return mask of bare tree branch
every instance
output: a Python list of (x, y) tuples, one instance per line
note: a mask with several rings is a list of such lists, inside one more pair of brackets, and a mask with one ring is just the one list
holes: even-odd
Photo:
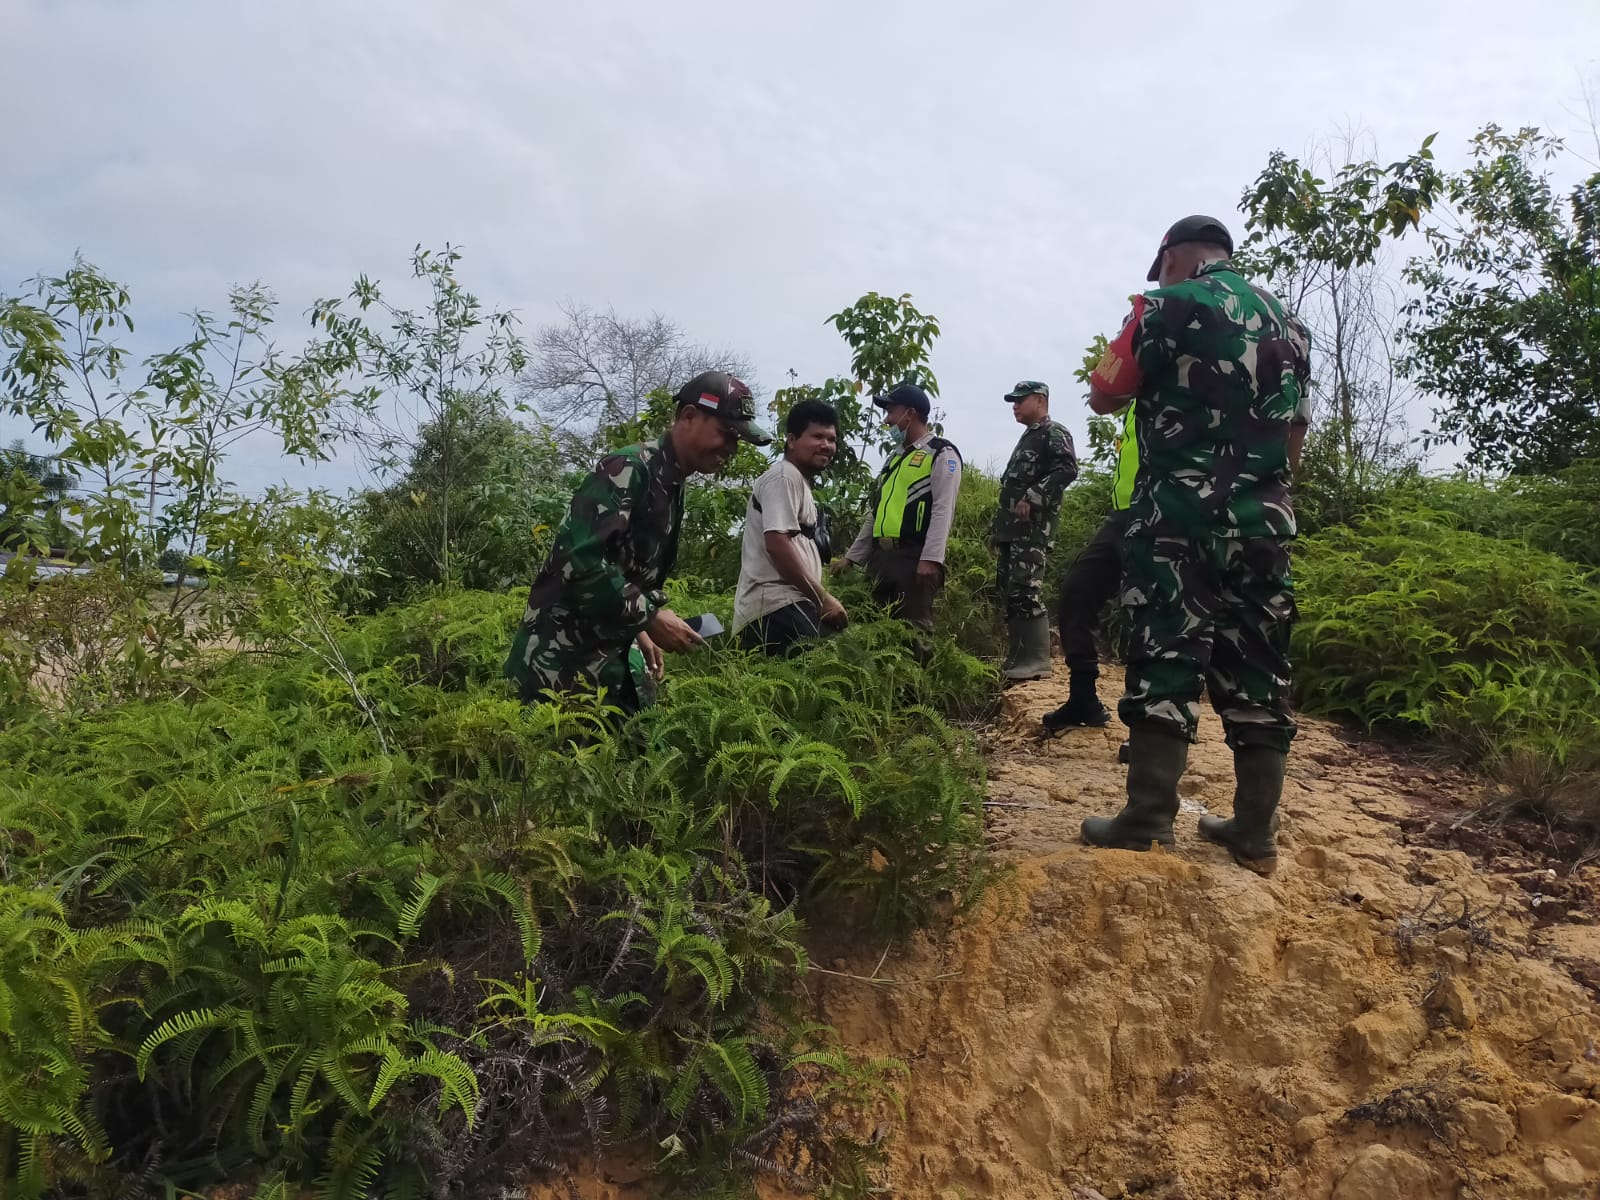
[(692, 341), (673, 320), (654, 313), (645, 318), (622, 317), (610, 306), (602, 310), (570, 301), (561, 305), (562, 320), (539, 329), (532, 339), (532, 363), (518, 380), (519, 396), (551, 426), (571, 434), (592, 435), (599, 427), (639, 417), (650, 393), (660, 388), (674, 389), (703, 370), (722, 369), (751, 382), (751, 365), (746, 358), (724, 347), (710, 347)]

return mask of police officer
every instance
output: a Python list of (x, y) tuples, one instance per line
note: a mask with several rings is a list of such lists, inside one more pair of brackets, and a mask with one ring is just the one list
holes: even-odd
[(1064, 490), (1079, 474), (1071, 432), (1049, 417), (1049, 388), (1044, 382), (1024, 380), (1003, 397), (1012, 406), (1014, 419), (1025, 427), (1002, 475), (998, 507), (989, 540), (998, 555), (997, 580), (1008, 633), (1008, 653), (1002, 676), (1013, 681), (1047, 677), (1051, 669), (1049, 622), (1042, 595), (1043, 571), (1056, 531), (1056, 519)]
[[(829, 568), (834, 575), (848, 570), (852, 564), (863, 564), (874, 581), (874, 598), (926, 633), (932, 633), (935, 598), (945, 579), (944, 559), (962, 473), (962, 457), (953, 443), (932, 433), (928, 423), (932, 403), (924, 389), (912, 383), (904, 383), (872, 402), (882, 410), (894, 447), (874, 483), (870, 510), (853, 545)], [(931, 652), (931, 644), (921, 640), (917, 649), (924, 655)]]
[(1297, 410), (1309, 385), (1309, 335), (1277, 297), (1246, 280), (1231, 263), (1232, 235), (1214, 218), (1193, 215), (1168, 230), (1147, 278), (1161, 286), (1135, 299), (1132, 314), (1091, 376), (1090, 406), (1098, 413), (1115, 412), (1133, 397), (1141, 465), (1130, 500), (1122, 598), (1130, 621), (1126, 687), (1118, 713), (1129, 729), (1128, 802), (1115, 817), (1084, 820), (1081, 838), (1090, 845), (1136, 849), (1172, 842), (1180, 780), (1197, 726), (1202, 686), (1221, 717), (1234, 757), (1236, 784), (1232, 818), (1202, 817), (1199, 833), (1228, 849), (1238, 862), (1265, 875), (1276, 867), (1275, 820), (1295, 725), (1290, 706), (1288, 644), (1294, 605), (1288, 553), (1296, 527), (1290, 500), (1290, 456)]
[(687, 382), (676, 395), (676, 418), (662, 437), (610, 453), (579, 486), (534, 584), (504, 668), (526, 702), (581, 688), (604, 687), (608, 701), (629, 714), (649, 704), (662, 669), (661, 652), (685, 652), (700, 644), (700, 636), (670, 609), (661, 590), (675, 563), (684, 502), (684, 482), (695, 473), (719, 473), (731, 462), (740, 441), (766, 446), (773, 438), (755, 424), (754, 400), (744, 381), (720, 371), (706, 371)]

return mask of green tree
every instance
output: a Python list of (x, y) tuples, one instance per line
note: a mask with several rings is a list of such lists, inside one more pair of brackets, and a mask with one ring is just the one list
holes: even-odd
[(1381, 166), (1374, 158), (1357, 158), (1358, 142), (1352, 134), (1339, 149), (1326, 142), (1313, 149), (1308, 163), (1275, 150), (1263, 171), (1240, 197), (1248, 233), (1238, 256), (1248, 268), (1261, 274), (1309, 328), (1322, 390), (1333, 407), (1316, 421), (1328, 447), (1336, 448), (1344, 472), (1354, 478), (1396, 454), (1393, 433), (1398, 415), (1389, 345), (1394, 303), (1385, 283), (1383, 255), (1389, 244), (1413, 229), (1436, 201), (1444, 181), (1433, 160), (1431, 135), (1407, 158)]
[(1448, 210), (1426, 231), (1433, 254), (1412, 260), (1404, 272), (1419, 294), (1407, 307), (1400, 367), (1421, 389), (1438, 398), (1436, 441), (1468, 444), (1468, 460), (1478, 467), (1544, 473), (1600, 454), (1600, 173), (1592, 173), (1563, 195), (1552, 180), (1552, 165), (1564, 155), (1563, 142), (1532, 127), (1510, 133), (1489, 124), (1473, 138), (1473, 164), (1445, 181)]
[[(217, 581), (224, 564), (247, 561), (256, 547), (233, 540), (233, 531), (250, 528), (233, 518), (245, 502), (220, 473), (227, 454), (251, 435), (272, 437), (288, 455), (311, 461), (328, 456), (327, 429), (338, 425), (361, 397), (331, 386), (301, 359), (283, 359), (267, 340), (274, 300), (260, 284), (232, 289), (225, 316), (196, 311), (188, 340), (137, 365), (120, 339), (134, 328), (128, 290), (80, 258), (60, 276), (39, 276), (24, 297), (0, 297), (0, 406), (28, 422), (83, 486), (57, 507), (70, 521), (83, 557), (100, 567), (91, 586), (98, 614), (71, 637), (96, 640), (99, 649), (78, 658), (105, 665), (84, 694), (154, 690), (171, 686), (172, 669), (221, 630), (221, 606), (209, 604), (197, 589), (178, 586), (165, 598), (155, 592), (157, 561), (174, 547), (183, 555), (178, 574), (202, 573)], [(15, 627), (6, 632), (33, 647), (6, 651), (14, 662), (44, 653), (40, 640)], [(25, 587), (31, 563), (20, 557), (8, 565), (6, 588)], [(157, 513), (153, 484), (159, 479), (176, 489), (177, 498)]]
[[(775, 394), (771, 407), (780, 427), (790, 408), (803, 399), (820, 399), (834, 406), (839, 414), (839, 448), (833, 463), (818, 481), (817, 500), (842, 517), (861, 513), (873, 480), (872, 457), (882, 454), (889, 444), (880, 425), (880, 413), (871, 404), (871, 396), (882, 394), (903, 382), (915, 382), (937, 399), (938, 382), (930, 366), (931, 349), (940, 329), (936, 318), (917, 309), (908, 293), (895, 297), (870, 292), (826, 319), (845, 339), (851, 351), (850, 375), (831, 378), (817, 386), (794, 383)], [(935, 429), (943, 427), (936, 418)]]
[[(562, 518), (570, 491), (570, 478), (554, 436), (526, 427), (489, 402), (473, 409), (463, 396), (448, 421), (429, 422), (420, 429), (405, 470), (389, 487), (364, 491), (357, 501), (364, 550), (359, 570), (373, 599), (382, 605), (417, 586), (457, 582), (467, 587), (496, 590), (528, 582), (542, 558), (553, 530)], [(434, 538), (448, 520), (455, 579), (444, 579)]]
[(58, 459), (37, 455), (28, 451), (22, 439), (15, 439), (8, 448), (0, 450), (0, 549), (37, 548), (65, 548), (71, 540), (71, 531), (63, 519), (62, 508), (70, 492), (78, 483), (77, 476)]
[(25, 420), (87, 484), (74, 509), (84, 548), (94, 557), (113, 557), (125, 565), (135, 562), (146, 524), (141, 518), (139, 475), (153, 438), (141, 438), (140, 408), (146, 397), (139, 379), (130, 377), (129, 353), (118, 337), (134, 330), (128, 291), (80, 258), (61, 276), (39, 276), (30, 281), (26, 296), (0, 298), (0, 331), (6, 362), (0, 374), (6, 411)]
[(483, 424), (508, 415), (507, 389), (528, 361), (512, 312), (487, 308), (456, 279), (459, 251), (447, 245), (441, 252), (415, 248), (410, 273), (427, 291), (427, 303), (416, 310), (388, 301), (377, 282), (361, 275), (345, 299), (322, 299), (312, 307), (312, 323), (324, 332), (306, 352), (304, 375), (318, 390), (354, 396), (360, 420), (347, 428), (369, 466), (387, 487), (419, 470), (426, 476), (427, 496), (411, 515), (407, 537), (424, 561), (414, 572), (418, 579), (456, 584), (472, 569), (471, 554), (461, 562), (461, 543), (469, 527), (481, 527), (482, 513), (475, 513), (470, 498), (481, 484)]

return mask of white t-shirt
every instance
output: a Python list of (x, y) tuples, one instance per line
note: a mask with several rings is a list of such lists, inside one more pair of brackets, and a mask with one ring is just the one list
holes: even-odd
[(796, 602), (810, 600), (810, 596), (783, 582), (766, 549), (765, 535), (768, 531), (794, 533), (792, 541), (809, 575), (821, 590), (822, 562), (815, 541), (799, 532), (803, 526), (815, 526), (818, 514), (809, 483), (803, 473), (785, 459), (780, 459), (756, 481), (747, 510), (741, 550), (741, 563), (733, 616), (734, 629)]

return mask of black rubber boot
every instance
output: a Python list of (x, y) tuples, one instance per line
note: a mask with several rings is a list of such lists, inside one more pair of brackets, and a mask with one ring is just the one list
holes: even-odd
[(1069, 696), (1066, 702), (1051, 712), (1044, 714), (1041, 719), (1045, 736), (1053, 736), (1070, 727), (1103, 727), (1109, 723), (1111, 715), (1099, 700), (1095, 686), (1096, 674), (1074, 670), (1070, 675)]
[(1261, 875), (1271, 875), (1277, 866), (1276, 817), (1286, 772), (1287, 754), (1270, 747), (1248, 746), (1234, 750), (1236, 785), (1232, 818), (1227, 820), (1214, 816), (1202, 816), (1199, 821), (1199, 832), (1202, 837), (1229, 850), (1237, 863)]
[(1174, 843), (1173, 822), (1179, 808), (1178, 786), (1188, 758), (1189, 742), (1184, 736), (1142, 726), (1130, 731), (1130, 762), (1127, 779), (1128, 802), (1114, 818), (1090, 817), (1081, 824), (1081, 840), (1087, 845), (1134, 850), (1148, 850), (1152, 842), (1169, 845)]
[(1048, 616), (1041, 614), (1035, 617), (1008, 622), (1008, 658), (1002, 674), (1007, 683), (1047, 677), (1051, 672), (1050, 629)]

